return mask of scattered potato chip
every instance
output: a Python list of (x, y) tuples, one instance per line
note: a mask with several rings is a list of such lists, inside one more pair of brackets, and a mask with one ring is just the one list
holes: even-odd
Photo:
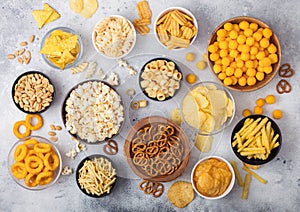
[(224, 90), (219, 90), (215, 85), (211, 84), (204, 85), (200, 85), (196, 87), (187, 94), (184, 98), (182, 106), (182, 111), (184, 120), (191, 126), (205, 133), (209, 133), (216, 130), (220, 129), (229, 117), (232, 117), (234, 109), (234, 105), (231, 99), (229, 98)]
[(175, 206), (179, 208), (183, 208), (187, 206), (194, 198), (194, 191), (191, 183), (182, 181), (179, 181), (172, 184), (168, 191), (168, 200)]
[(176, 108), (172, 110), (170, 116), (171, 120), (180, 125), (182, 122), (182, 118), (180, 113), (180, 109), (178, 108)]
[(76, 13), (80, 13), (83, 9), (83, 4), (84, 6), (83, 0), (69, 0), (69, 5), (70, 9)]
[(53, 21), (59, 18), (60, 18), (60, 14), (49, 5), (50, 4), (45, 3), (44, 5), (44, 9), (42, 10), (34, 10), (33, 9), (32, 14), (38, 25), (38, 28), (41, 29), (44, 25)]
[(73, 63), (76, 59), (80, 50), (78, 40), (78, 35), (76, 35), (60, 30), (54, 30), (51, 34), (45, 41), (44, 45), (40, 51), (41, 54), (45, 54), (48, 57), (49, 61), (63, 70), (67, 64)]
[(83, 9), (79, 14), (84, 17), (87, 18), (88, 18), (92, 17), (95, 12), (96, 12), (98, 8), (98, 4), (97, 0), (84, 0), (83, 3), (84, 1)]
[(206, 153), (210, 151), (211, 149), (212, 144), (213, 140), (213, 137), (211, 136), (207, 136), (198, 134), (195, 139), (195, 145), (197, 149), (201, 152)]

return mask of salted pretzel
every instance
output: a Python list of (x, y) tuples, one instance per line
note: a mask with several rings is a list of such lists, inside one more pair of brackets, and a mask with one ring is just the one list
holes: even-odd
[(280, 77), (289, 78), (293, 76), (295, 72), (294, 71), (291, 67), (291, 65), (287, 63), (286, 63), (282, 65), (279, 70), (279, 75)]
[(116, 141), (112, 139), (109, 139), (105, 145), (103, 146), (103, 150), (106, 154), (111, 155), (116, 155), (118, 152), (118, 145)]
[(276, 86), (276, 91), (280, 94), (286, 93), (290, 93), (292, 89), (292, 87), (290, 83), (284, 79), (281, 79)]

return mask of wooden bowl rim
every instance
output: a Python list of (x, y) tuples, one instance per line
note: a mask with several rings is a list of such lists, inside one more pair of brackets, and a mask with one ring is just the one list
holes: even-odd
[[(276, 75), (280, 67), (282, 54), (281, 50), (282, 51), (279, 39), (276, 35), (272, 29), (273, 34), (270, 39), (274, 45), (276, 45), (277, 48), (278, 62), (274, 64), (272, 64), (273, 69), (272, 73), (269, 74), (265, 76), (264, 80), (260, 81), (257, 81), (255, 85), (253, 86), (241, 86), (237, 85), (231, 86), (224, 85), (223, 81), (219, 79), (213, 70), (213, 62), (209, 59), (210, 53), (207, 47), (207, 51), (208, 63), (210, 69), (213, 74), (217, 79), (219, 81), (226, 87), (232, 90), (242, 92), (248, 92), (257, 90), (267, 85)], [(219, 29), (223, 27), (225, 23), (229, 22), (234, 23), (238, 23), (244, 20), (256, 23), (261, 27), (273, 29), (271, 27), (261, 20), (253, 17), (247, 16), (237, 16), (232, 18), (231, 18), (224, 21), (215, 28), (213, 32), (212, 32), (208, 41), (208, 46), (214, 42), (216, 41), (216, 33)]]
[[(158, 116), (149, 116), (140, 120), (131, 127), (128, 133), (124, 143), (124, 154), (126, 158), (126, 160), (133, 172), (138, 176), (143, 179), (155, 182), (168, 182), (175, 179), (181, 175), (185, 170), (188, 164), (190, 157), (190, 153), (191, 149), (189, 140), (186, 134), (185, 133), (177, 124), (170, 120), (164, 117)], [(165, 175), (161, 176), (151, 177), (143, 173), (136, 167), (132, 161), (130, 145), (133, 138), (137, 130), (144, 126), (145, 126), (150, 123), (167, 123), (174, 127), (182, 141), (184, 148), (184, 157), (181, 164), (177, 170), (171, 174), (169, 175)]]

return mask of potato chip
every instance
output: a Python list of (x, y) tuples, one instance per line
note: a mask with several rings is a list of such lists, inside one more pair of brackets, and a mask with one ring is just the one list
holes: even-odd
[(69, 5), (70, 9), (76, 13), (80, 13), (83, 9), (83, 4), (84, 6), (83, 0), (69, 0)]
[(54, 30), (51, 34), (45, 41), (44, 45), (40, 51), (41, 54), (45, 54), (50, 62), (57, 66), (58, 67), (63, 70), (67, 64), (69, 64), (73, 63), (76, 59), (78, 55), (80, 50), (78, 40), (78, 35), (76, 35), (60, 30)]
[(84, 0), (84, 4), (83, 9), (79, 14), (84, 17), (87, 18), (88, 18), (92, 17), (95, 12), (96, 12), (98, 8), (98, 4), (97, 0)]
[(211, 149), (213, 138), (212, 136), (207, 136), (198, 134), (195, 138), (195, 147), (200, 151), (204, 153), (206, 153), (210, 151)]
[(183, 208), (187, 206), (194, 198), (194, 191), (191, 183), (182, 181), (179, 181), (172, 184), (168, 191), (168, 200), (175, 206), (179, 208)]

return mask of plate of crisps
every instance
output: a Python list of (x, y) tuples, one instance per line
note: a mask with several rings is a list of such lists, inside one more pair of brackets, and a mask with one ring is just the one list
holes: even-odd
[(9, 173), (15, 182), (22, 187), (31, 190), (40, 190), (45, 189), (56, 183), (60, 176), (62, 168), (62, 159), (60, 153), (58, 149), (52, 142), (45, 138), (38, 136), (28, 136), (16, 142), (12, 147), (8, 155), (8, 169)]
[(180, 7), (171, 7), (162, 11), (157, 17), (154, 23), (155, 35), (156, 40), (165, 48), (172, 50), (178, 50), (186, 48), (194, 42), (197, 36), (198, 28), (197, 20), (193, 14), (188, 10), (184, 8)]
[(252, 165), (260, 165), (265, 164), (269, 162), (274, 159), (279, 152), (281, 147), (282, 141), (282, 137), (280, 129), (274, 120), (264, 115), (251, 115), (242, 119), (237, 123), (232, 132), (231, 139), (231, 146), (236, 156), (242, 161), (247, 164)]
[(41, 42), (40, 52), (43, 58), (47, 64), (54, 68), (60, 69), (62, 70), (70, 68), (76, 65), (82, 56), (83, 52), (83, 43), (80, 35), (73, 30), (69, 28), (65, 27), (58, 27), (52, 29), (46, 33)]
[(233, 97), (229, 91), (220, 84), (213, 82), (208, 81), (204, 82), (200, 82), (192, 86), (183, 99), (181, 106), (181, 111), (183, 119), (191, 128), (197, 129), (199, 134), (206, 135), (211, 135), (216, 134), (220, 132), (230, 125), (233, 119), (235, 112), (235, 103)]
[(175, 179), (183, 173), (187, 166), (189, 161), (191, 148), (188, 137), (180, 127), (172, 121), (160, 116), (150, 116), (142, 119), (132, 126), (126, 138), (124, 146), (124, 154), (129, 165), (135, 174), (141, 178), (144, 179), (156, 182), (167, 182)]

